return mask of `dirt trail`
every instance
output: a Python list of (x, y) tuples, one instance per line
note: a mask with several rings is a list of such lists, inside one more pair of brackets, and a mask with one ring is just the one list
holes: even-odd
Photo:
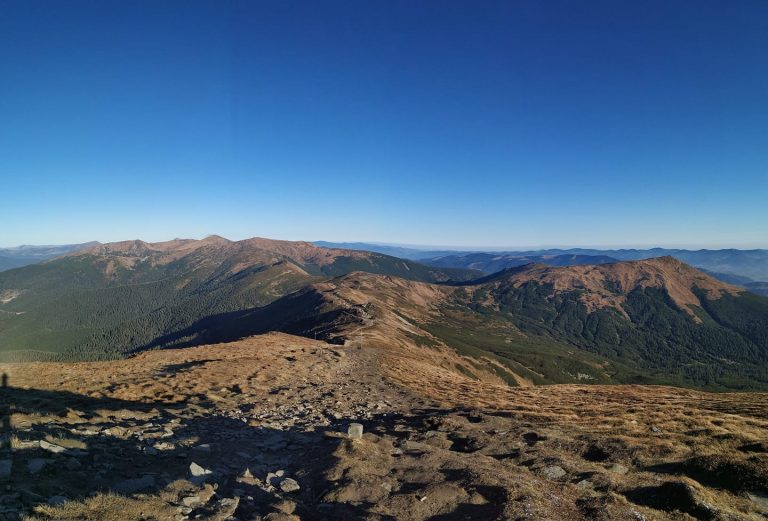
[[(6, 419), (0, 467), (0, 517), (53, 520), (208, 519), (254, 521), (364, 519), (376, 520), (615, 519), (766, 519), (768, 508), (768, 394), (709, 394), (662, 387), (558, 386), (515, 389), (466, 379), (431, 364), (429, 353), (378, 349), (369, 345), (364, 338), (345, 347), (281, 334), (262, 335), (229, 344), (147, 353), (119, 362), (66, 364), (9, 364), (0, 367), (9, 377), (1, 402)], [(364, 439), (352, 442), (344, 433), (352, 421), (365, 425)]]

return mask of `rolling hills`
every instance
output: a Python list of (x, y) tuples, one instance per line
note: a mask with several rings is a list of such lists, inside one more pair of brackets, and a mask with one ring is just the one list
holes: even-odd
[(97, 245), (57, 259), (0, 273), (0, 354), (9, 359), (80, 359), (111, 358), (147, 348), (163, 346), (162, 338), (183, 330), (195, 322), (210, 316), (259, 308), (314, 281), (358, 270), (432, 282), (469, 279), (478, 275), (470, 270), (433, 268), (409, 261), (374, 253), (319, 248), (310, 244), (254, 239), (235, 242), (214, 236), (201, 240), (176, 240), (159, 243), (132, 241)]
[(768, 384), (768, 300), (721, 282), (670, 257), (625, 263), (559, 268), (531, 264), (470, 282), (436, 285), (357, 273), (316, 284), (281, 299), (254, 314), (219, 321), (203, 335), (208, 340), (228, 340), (273, 329), (340, 342), (355, 338), (355, 331), (365, 328), (367, 341), (385, 344), (414, 344), (429, 350), (448, 348), (469, 357), (449, 362), (463, 375), (489, 370), (511, 385), (578, 382), (609, 383), (666, 383), (707, 388), (765, 388)]
[[(603, 250), (578, 248), (565, 250), (558, 249), (512, 252), (441, 252), (437, 255), (432, 252), (425, 252), (423, 256), (415, 255), (417, 260), (428, 265), (447, 267), (471, 267), (490, 273), (506, 268), (521, 265), (523, 259), (529, 259), (529, 262), (541, 262), (545, 264), (560, 265), (596, 263), (606, 261), (588, 260), (592, 257), (622, 261), (641, 260), (665, 256), (670, 256), (695, 267), (709, 271), (728, 281), (727, 277), (744, 277), (752, 281), (768, 281), (768, 250), (739, 250), (735, 249), (713, 250), (692, 250), (656, 248), (643, 250), (637, 249)], [(568, 257), (572, 257), (576, 261), (567, 263)], [(577, 262), (582, 258), (587, 262)]]
[(432, 266), (478, 269), (488, 274), (504, 269), (534, 262), (558, 266), (602, 263), (607, 262), (641, 260), (665, 256), (671, 256), (695, 267), (711, 273), (717, 278), (733, 284), (733, 278), (742, 278), (740, 284), (755, 292), (764, 291), (764, 283), (768, 281), (768, 249), (742, 250), (738, 249), (696, 250), (661, 248), (639, 249), (600, 249), (582, 248), (503, 251), (463, 250), (443, 250), (365, 243), (339, 243), (316, 241), (316, 245), (332, 248), (344, 247), (349, 249), (373, 251), (413, 260)]
[(345, 344), (365, 330), (366, 340), (382, 346), (410, 345), (450, 366), (454, 372), (481, 379), (490, 375), (510, 385), (581, 382), (596, 383), (663, 383), (711, 389), (768, 389), (768, 300), (722, 282), (671, 257), (632, 261), (557, 267), (540, 264), (526, 264), (481, 277), (477, 271), (432, 267), (371, 252), (321, 248), (308, 243), (252, 239), (234, 242), (215, 236), (200, 241), (178, 240), (152, 244), (136, 241), (99, 245), (49, 262), (0, 273), (0, 353), (6, 359), (96, 359), (121, 357), (144, 350), (230, 341), (275, 330)]

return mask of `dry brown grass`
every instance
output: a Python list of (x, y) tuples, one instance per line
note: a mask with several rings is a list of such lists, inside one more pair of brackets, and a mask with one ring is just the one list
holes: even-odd
[(159, 496), (144, 496), (136, 499), (112, 493), (101, 493), (81, 501), (69, 501), (59, 506), (40, 505), (34, 508), (34, 514), (22, 517), (23, 521), (119, 521), (134, 520), (157, 521), (173, 519), (176, 512), (167, 499)]
[[(661, 386), (609, 386), (567, 385), (509, 388), (489, 376), (478, 381), (462, 375), (454, 366), (462, 358), (451, 351), (411, 346), (403, 337), (385, 338), (384, 330), (362, 326), (363, 345), (335, 346), (282, 334), (271, 334), (222, 345), (147, 353), (124, 361), (69, 364), (7, 364), (0, 367), (19, 397), (13, 408), (13, 427), (48, 432), (54, 444), (91, 451), (115, 473), (127, 478), (147, 471), (185, 477), (190, 460), (177, 457), (153, 459), (135, 451), (130, 425), (177, 420), (189, 426), (171, 439), (183, 447), (212, 442), (214, 453), (189, 455), (207, 466), (227, 459), (231, 475), (216, 497), (228, 497), (233, 488), (255, 486), (237, 479), (246, 463), (272, 457), (297, 475), (303, 491), (294, 497), (298, 519), (314, 519), (318, 502), (331, 503), (333, 519), (365, 519), (390, 518), (419, 521), (430, 519), (493, 519), (760, 520), (768, 513), (750, 494), (765, 494), (768, 487), (768, 394), (750, 393), (713, 394)], [(121, 496), (102, 492), (89, 498), (101, 484), (96, 478), (80, 483), (64, 483), (60, 475), (46, 471), (35, 477), (23, 473), (13, 485), (46, 497), (65, 487), (73, 500), (58, 508), (37, 504), (27, 521), (174, 519), (179, 496), (191, 485), (185, 481), (159, 485), (147, 495)], [(343, 411), (341, 429), (358, 408), (379, 401), (391, 403), (367, 421), (364, 441), (351, 443), (338, 433), (322, 436), (307, 427), (290, 428), (292, 434), (275, 448), (258, 436), (284, 436), (258, 415), (279, 410), (292, 411), (305, 406)], [(215, 423), (215, 415), (242, 409), (252, 411), (248, 422)], [(109, 437), (99, 445), (77, 434), (81, 431), (109, 427)], [(273, 513), (284, 497), (264, 496), (259, 510)], [(24, 439), (11, 439), (17, 466), (23, 469)], [(557, 466), (566, 473), (560, 477), (548, 477), (548, 468)], [(135, 469), (123, 454), (146, 465)], [(252, 459), (239, 460), (238, 451), (250, 452)]]

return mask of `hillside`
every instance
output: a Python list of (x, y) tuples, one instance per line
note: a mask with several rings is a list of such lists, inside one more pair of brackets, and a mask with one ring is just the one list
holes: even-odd
[(6, 360), (115, 358), (149, 349), (231, 341), (275, 330), (343, 345), (362, 330), (382, 349), (398, 345), (419, 346), (429, 350), (454, 372), (486, 380), (489, 375), (512, 386), (557, 383), (660, 383), (711, 389), (768, 389), (768, 300), (724, 283), (673, 258), (559, 267), (529, 264), (467, 281), (478, 272), (456, 272), (372, 253), (316, 247), (310, 244), (256, 239), (234, 242), (215, 236), (201, 241), (177, 240), (153, 244), (136, 241), (100, 245), (56, 260), (0, 274), (0, 350)]
[(47, 262), (0, 273), (0, 355), (8, 359), (86, 359), (113, 358), (126, 353), (182, 341), (195, 342), (194, 338), (180, 336), (182, 331), (207, 317), (256, 309), (316, 281), (358, 270), (432, 282), (467, 279), (478, 275), (473, 271), (432, 268), (413, 262), (373, 253), (318, 248), (308, 243), (252, 239), (235, 242), (214, 236), (199, 241), (179, 239), (160, 243), (132, 241), (97, 245)]
[[(768, 299), (751, 295), (670, 258), (625, 263), (563, 268), (529, 265), (474, 281), (447, 286), (355, 273), (312, 285), (251, 313), (222, 316), (199, 325), (192, 333), (208, 341), (225, 341), (273, 329), (338, 343), (354, 339), (357, 332), (364, 329), (367, 341), (379, 346), (412, 345), (428, 349), (456, 372), (477, 377), (477, 371), (491, 372), (510, 385), (580, 382), (603, 383), (661, 383), (717, 389), (768, 389)], [(446, 350), (471, 358), (447, 356)]]
[[(450, 520), (499, 521), (512, 519), (637, 521), (758, 520), (768, 512), (768, 395), (755, 393), (707, 393), (657, 386), (563, 385), (513, 388), (491, 378), (478, 380), (443, 367), (439, 350), (402, 345), (376, 346), (367, 327), (344, 346), (281, 334), (250, 337), (233, 343), (149, 352), (125, 360), (83, 363), (0, 364), (8, 384), (0, 395), (0, 416), (6, 429), (0, 443), (0, 483), (9, 491), (2, 498), (2, 514), (7, 519), (30, 521), (182, 521), (188, 519), (263, 521), (382, 520), (423, 521)], [(363, 438), (353, 441), (345, 434), (351, 422), (364, 424)], [(361, 290), (380, 277), (362, 276)], [(392, 279), (396, 289), (412, 284)]]

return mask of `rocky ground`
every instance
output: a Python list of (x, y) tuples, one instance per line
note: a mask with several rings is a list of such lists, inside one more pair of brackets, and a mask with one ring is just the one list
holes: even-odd
[[(147, 353), (118, 362), (66, 364), (8, 364), (0, 367), (8, 377), (0, 401), (3, 432), (0, 454), (0, 518), (36, 520), (163, 520), (204, 519), (255, 521), (367, 519), (374, 520), (616, 519), (633, 521), (676, 519), (748, 520), (768, 519), (768, 394), (710, 394), (662, 387), (560, 386), (509, 388), (497, 384), (465, 381), (423, 361), (428, 358), (354, 345), (338, 346), (287, 335), (271, 334), (227, 344)], [(346, 433), (351, 422), (362, 423), (366, 432), (361, 440), (350, 440)]]

